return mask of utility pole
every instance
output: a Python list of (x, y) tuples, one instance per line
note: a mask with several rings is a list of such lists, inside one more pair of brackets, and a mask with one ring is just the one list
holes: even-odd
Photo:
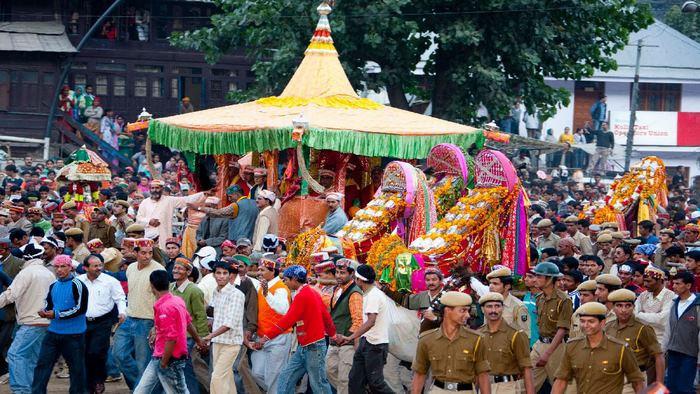
[(641, 38), (637, 43), (637, 54), (636, 58), (634, 82), (633, 81), (631, 107), (629, 125), (627, 136), (627, 141), (625, 157), (625, 171), (629, 170), (635, 131), (636, 111), (638, 106), (639, 86), (639, 77), (640, 61), (641, 57), (643, 40)]

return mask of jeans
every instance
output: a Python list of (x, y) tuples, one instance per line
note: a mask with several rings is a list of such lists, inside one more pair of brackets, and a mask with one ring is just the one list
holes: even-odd
[(12, 343), (12, 335), (14, 330), (15, 324), (14, 320), (12, 321), (0, 321), (0, 375), (4, 375), (4, 374), (9, 372), (8, 365), (6, 361), (7, 356), (7, 352)]
[(162, 368), (160, 358), (152, 358), (148, 364), (138, 384), (134, 390), (134, 394), (151, 394), (153, 389), (161, 385), (166, 393), (171, 394), (188, 394), (189, 392), (185, 380), (184, 370), (185, 364), (185, 359), (175, 360), (171, 360), (166, 368)]
[(34, 378), (32, 386), (32, 394), (43, 394), (47, 392), (47, 386), (52, 374), (54, 365), (60, 356), (63, 356), (68, 366), (70, 374), (70, 388), (69, 392), (72, 394), (82, 394), (86, 392), (85, 343), (85, 334), (60, 334), (48, 332), (43, 341), (41, 350), (39, 360), (34, 371)]
[(47, 332), (47, 327), (43, 326), (35, 326), (21, 325), (17, 330), (12, 344), (9, 349), (7, 358), (9, 366), (9, 383), (11, 392), (15, 394), (25, 394), (31, 392), (34, 372), (38, 361), (44, 338)]
[(375, 345), (371, 344), (363, 337), (362, 337), (353, 358), (353, 365), (349, 375), (349, 394), (365, 394), (365, 386), (369, 386), (370, 392), (392, 394), (394, 393), (385, 381), (383, 373), (383, 369), (387, 359), (388, 351), (388, 344), (379, 344)]
[[(188, 389), (191, 394), (199, 394), (199, 383), (195, 375), (194, 370), (192, 359), (188, 357), (185, 361), (184, 372), (185, 379), (186, 383)], [(192, 355), (191, 354), (195, 344), (194, 338), (187, 338), (187, 342), (188, 354)]]
[(265, 343), (262, 349), (251, 353), (252, 371), (253, 377), (258, 385), (269, 394), (277, 394), (277, 381), (281, 370), (287, 363), (291, 346), (292, 334), (283, 334)]
[(294, 394), (295, 390), (296, 384), (306, 373), (313, 393), (322, 394), (332, 394), (331, 387), (326, 375), (325, 364), (325, 360), (327, 348), (324, 340), (304, 346), (300, 345), (292, 355), (288, 363), (280, 373), (277, 384), (277, 392), (280, 394)]
[(112, 345), (110, 344), (107, 356), (106, 365), (106, 370), (107, 376), (112, 377), (119, 377), (121, 376), (121, 372), (112, 353)]
[(96, 384), (104, 383), (107, 375), (106, 366), (110, 342), (110, 338), (112, 323), (112, 319), (105, 319), (99, 321), (87, 323), (87, 330), (85, 336), (85, 346), (86, 350), (85, 357), (86, 361), (87, 383), (88, 388), (92, 390)]
[(148, 364), (152, 353), (148, 340), (149, 333), (153, 325), (153, 320), (128, 317), (119, 327), (115, 334), (113, 346), (112, 350), (112, 354), (124, 377), (127, 386), (132, 390), (136, 387)]
[(667, 363), (665, 379), (664, 383), (672, 394), (688, 394), (695, 393), (694, 382), (696, 376), (698, 359), (694, 357), (675, 351), (669, 350), (667, 353)]

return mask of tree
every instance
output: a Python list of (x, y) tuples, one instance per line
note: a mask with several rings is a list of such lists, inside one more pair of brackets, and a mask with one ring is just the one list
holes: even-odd
[[(339, 0), (330, 16), (334, 39), (346, 72), (356, 88), (363, 82), (370, 88), (386, 86), (392, 107), (407, 108), (405, 92), (425, 88), (432, 101), (434, 116), (464, 122), (475, 122), (477, 108), (482, 102), (496, 118), (508, 113), (515, 100), (520, 96), (528, 108), (537, 107), (545, 117), (554, 113), (558, 105), (569, 105), (569, 94), (566, 90), (551, 88), (545, 82), (546, 78), (578, 80), (592, 75), (595, 69), (607, 71), (617, 67), (611, 55), (626, 44), (629, 34), (649, 25), (653, 20), (647, 6), (638, 6), (635, 0), (568, 0), (564, 2), (533, 0), (494, 0), (487, 2), (472, 0), (403, 0), (381, 1), (361, 0), (349, 1)], [(211, 27), (173, 35), (171, 42), (175, 45), (204, 52), (208, 61), (214, 62), (223, 54), (243, 47), (252, 63), (257, 82), (239, 98), (279, 94), (298, 64), (318, 18), (310, 2), (287, 0), (213, 0), (222, 12), (211, 17)], [(414, 73), (416, 66), (433, 42), (438, 46), (431, 53), (425, 66), (426, 78), (421, 78)], [(369, 74), (364, 71), (368, 60), (380, 64), (381, 74)]]
[(700, 42), (700, 14), (696, 13), (682, 13), (680, 7), (674, 4), (668, 11), (665, 16), (665, 21), (668, 25), (696, 41)]

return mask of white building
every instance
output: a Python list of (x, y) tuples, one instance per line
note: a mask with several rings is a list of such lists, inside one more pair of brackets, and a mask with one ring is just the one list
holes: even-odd
[[(554, 117), (544, 122), (543, 130), (552, 128), (556, 137), (568, 126), (573, 130), (583, 126), (585, 121), (590, 120), (590, 108), (602, 94), (606, 95), (611, 128), (616, 132), (616, 142), (622, 145), (626, 144), (626, 132), (629, 116), (638, 40), (643, 40), (640, 68), (640, 79), (639, 104), (636, 124), (641, 127), (637, 129), (632, 160), (649, 155), (656, 155), (662, 158), (668, 166), (681, 166), (691, 178), (700, 174), (700, 44), (661, 22), (657, 21), (648, 28), (632, 34), (626, 47), (613, 56), (618, 64), (617, 70), (605, 73), (598, 71), (591, 78), (581, 81), (568, 81), (552, 80), (547, 83), (555, 87), (563, 87), (571, 93), (571, 104), (561, 109)], [(624, 158), (618, 154), (615, 158), (615, 162), (624, 163)]]

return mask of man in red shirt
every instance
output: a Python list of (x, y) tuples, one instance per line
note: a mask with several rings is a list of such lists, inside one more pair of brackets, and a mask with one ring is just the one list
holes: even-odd
[(267, 330), (261, 339), (263, 343), (279, 335), (295, 325), (299, 346), (279, 375), (277, 385), (277, 393), (282, 394), (294, 394), (296, 383), (305, 373), (309, 375), (309, 383), (313, 392), (323, 394), (331, 394), (332, 390), (326, 375), (325, 358), (327, 348), (325, 336), (336, 339), (336, 330), (331, 317), (319, 294), (307, 284), (307, 271), (302, 267), (294, 264), (283, 271), (283, 280), (285, 284), (291, 291), (296, 292), (288, 311), (275, 326)]
[(153, 346), (153, 357), (147, 366), (133, 394), (144, 394), (149, 393), (160, 383), (166, 393), (180, 393), (187, 392), (187, 388), (184, 375), (185, 362), (188, 357), (187, 340), (186, 332), (190, 334), (200, 349), (206, 348), (191, 322), (191, 318), (182, 299), (169, 293), (169, 279), (166, 270), (159, 270), (151, 273), (149, 278), (152, 291), (156, 298), (154, 305), (154, 328), (149, 339)]

